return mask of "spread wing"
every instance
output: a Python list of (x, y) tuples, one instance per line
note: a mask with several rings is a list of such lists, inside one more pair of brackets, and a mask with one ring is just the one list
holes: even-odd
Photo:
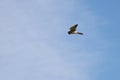
[(77, 24), (73, 25), (71, 28), (70, 26), (70, 31), (76, 31), (76, 29), (78, 25), (79, 24)]

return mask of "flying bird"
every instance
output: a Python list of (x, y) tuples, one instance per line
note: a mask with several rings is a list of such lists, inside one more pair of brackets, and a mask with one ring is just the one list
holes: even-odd
[(79, 24), (77, 24), (73, 25), (71, 28), (70, 26), (70, 31), (68, 31), (69, 36), (71, 34), (78, 34), (83, 35), (83, 33), (77, 31), (76, 29), (78, 25)]

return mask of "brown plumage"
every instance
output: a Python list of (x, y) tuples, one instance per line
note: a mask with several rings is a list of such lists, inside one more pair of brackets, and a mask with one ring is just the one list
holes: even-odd
[(77, 24), (73, 25), (71, 28), (70, 26), (70, 31), (68, 31), (68, 34), (78, 34), (83, 35), (83, 33), (76, 31), (76, 29), (78, 25), (79, 24)]

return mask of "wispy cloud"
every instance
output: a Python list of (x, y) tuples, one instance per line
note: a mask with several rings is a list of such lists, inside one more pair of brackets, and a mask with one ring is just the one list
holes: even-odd
[[(39, 0), (27, 0), (29, 1), (19, 0), (16, 1), (12, 0), (5, 0), (0, 2), (1, 10), (0, 17), (0, 23), (1, 21), (0, 28), (0, 37), (1, 35), (0, 46), (1, 50), (0, 51), (0, 57), (1, 57), (0, 61), (1, 67), (0, 65), (1, 70), (0, 75), (2, 75), (0, 78), (2, 80), (34, 80), (81, 80), (79, 79), (86, 80), (93, 80), (90, 74), (90, 72), (93, 66), (97, 64), (101, 59), (102, 55), (100, 51), (98, 50), (93, 50), (93, 48), (89, 48), (90, 46), (93, 42), (95, 36), (91, 37), (94, 32), (91, 33), (90, 28), (95, 29), (96, 22), (100, 23), (96, 21), (97, 18), (89, 12), (89, 10), (85, 8), (83, 1), (74, 0), (68, 1), (60, 0), (62, 1), (50, 0), (43, 0), (45, 1)], [(81, 29), (85, 34), (85, 36), (69, 36), (67, 35), (67, 31), (69, 27), (75, 23), (80, 23)], [(98, 45), (96, 44), (95, 45), (91, 45), (93, 46), (95, 47)], [(91, 35), (88, 35), (90, 31)], [(80, 19), (75, 19), (78, 17)], [(84, 37), (87, 35), (88, 37)], [(95, 48), (98, 49), (100, 48)]]

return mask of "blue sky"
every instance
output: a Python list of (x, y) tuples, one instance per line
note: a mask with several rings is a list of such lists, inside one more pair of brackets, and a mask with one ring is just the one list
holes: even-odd
[[(119, 80), (120, 68), (120, 56), (119, 52), (120, 42), (119, 44), (120, 38), (119, 25), (120, 18), (119, 13), (120, 15), (119, 5), (120, 1), (118, 0), (115, 1), (111, 0), (101, 0), (99, 1), (93, 0), (39, 0), (0, 0), (0, 37), (1, 35), (0, 42), (0, 80)], [(77, 23), (79, 25), (77, 29), (85, 34), (83, 36), (77, 35), (68, 35), (67, 32), (71, 26)]]

